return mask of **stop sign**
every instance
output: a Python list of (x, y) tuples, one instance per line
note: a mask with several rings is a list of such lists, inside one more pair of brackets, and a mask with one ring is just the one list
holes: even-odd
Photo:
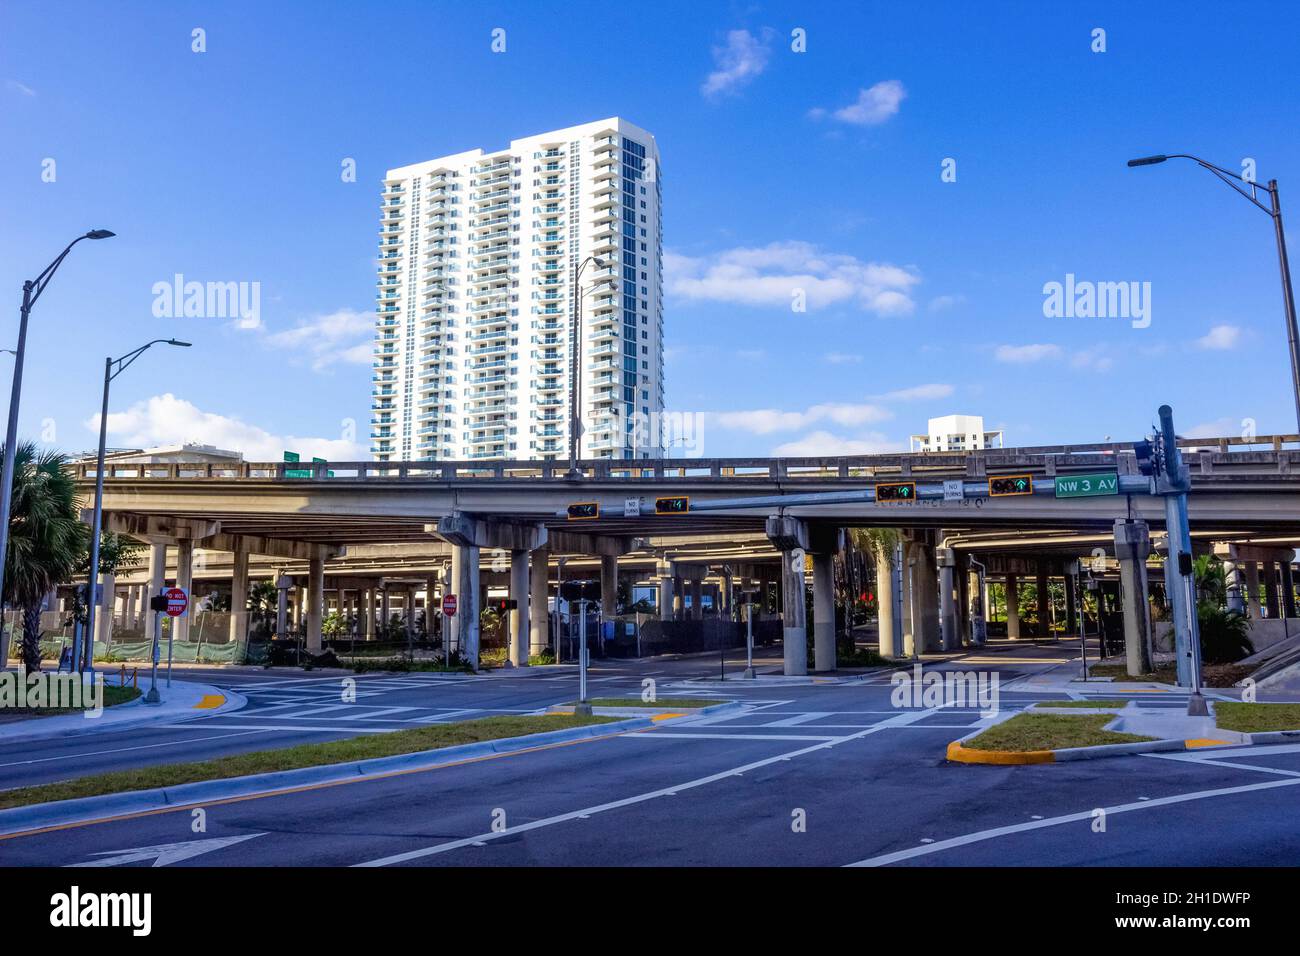
[(188, 605), (188, 596), (185, 590), (180, 588), (171, 588), (164, 592), (167, 602), (166, 614), (175, 618), (185, 615)]
[(450, 616), (454, 616), (457, 608), (457, 597), (454, 593), (443, 596), (442, 603), (442, 610), (445, 615)]

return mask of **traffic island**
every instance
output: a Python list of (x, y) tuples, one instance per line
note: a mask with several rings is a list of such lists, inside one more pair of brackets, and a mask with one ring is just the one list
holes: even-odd
[(0, 835), (61, 825), (190, 808), (218, 801), (249, 798), (303, 788), (344, 785), (375, 778), (432, 769), (644, 729), (653, 725), (647, 717), (629, 720), (598, 716), (531, 715), (487, 718), (280, 749), (234, 755), (205, 761), (140, 768), (0, 792)]
[[(593, 698), (586, 702), (592, 714), (609, 718), (649, 716), (654, 721), (691, 716), (704, 716), (739, 709), (742, 705), (737, 701), (721, 701), (703, 698), (658, 698), (653, 701), (643, 701), (638, 698)], [(552, 706), (547, 711), (552, 714), (574, 714), (578, 701)]]

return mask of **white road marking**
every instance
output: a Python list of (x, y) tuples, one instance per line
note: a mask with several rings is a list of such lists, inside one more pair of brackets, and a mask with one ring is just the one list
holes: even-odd
[[(942, 851), (1015, 834), (1075, 822), (1091, 821), (1096, 813), (1095, 808), (1083, 811), (1045, 819), (983, 830), (935, 843), (925, 847), (897, 851), (868, 858), (846, 865), (853, 867), (867, 867), (882, 866)], [(1222, 796), (1300, 785), (1300, 777), (1254, 784), (1200, 791), (1103, 808), (1107, 815), (1141, 810)]]
[(793, 716), (766, 723), (760, 726), (767, 727), (783, 727), (794, 726), (812, 721), (834, 716), (832, 712), (807, 712), (797, 714)]
[[(354, 864), (358, 867), (379, 867), (427, 857), (474, 845), (478, 841), (487, 841), (547, 827), (581, 818), (584, 814), (591, 815), (634, 805), (664, 796), (672, 796), (684, 790), (697, 788), (784, 760), (825, 749), (839, 742), (862, 738), (877, 732), (892, 721), (885, 721), (844, 738), (816, 744), (783, 754), (755, 761), (663, 788), (511, 827), (501, 832), (490, 832)], [(908, 723), (923, 718), (941, 708), (901, 714), (891, 720), (897, 723)]]
[(622, 735), (621, 739), (655, 740), (661, 739), (725, 740), (730, 741), (741, 740), (802, 741), (839, 741), (847, 738), (834, 736), (795, 735), (773, 734), (769, 735), (751, 734), (697, 733), (679, 733), (655, 731), (650, 733)]
[[(142, 750), (181, 745), (189, 746), (196, 742), (192, 740), (182, 741), (178, 740), (151, 744), (97, 751), (67, 754), (51, 757), (37, 758), (0, 764), (0, 768), (7, 767), (28, 765), (46, 762), (59, 761), (92, 756), (107, 755)], [(200, 742), (243, 736), (267, 730), (271, 728), (258, 728), (237, 733), (216, 735), (209, 737), (201, 738)]]

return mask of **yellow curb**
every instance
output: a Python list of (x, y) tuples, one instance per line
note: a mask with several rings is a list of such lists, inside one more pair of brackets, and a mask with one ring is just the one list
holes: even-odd
[(685, 716), (683, 713), (663, 713), (652, 715), (650, 719), (653, 721), (658, 721)]
[(949, 761), (976, 764), (1009, 765), (1041, 764), (1055, 762), (1055, 753), (1049, 750), (1041, 751), (998, 751), (964, 748), (958, 740), (948, 744), (946, 757)]
[(216, 695), (204, 695), (199, 703), (195, 704), (193, 709), (214, 709), (220, 707), (226, 700), (225, 696), (218, 694)]
[(1185, 745), (1188, 749), (1224, 745), (1231, 743), (1229, 741), (1206, 738), (1196, 738), (1184, 740)]

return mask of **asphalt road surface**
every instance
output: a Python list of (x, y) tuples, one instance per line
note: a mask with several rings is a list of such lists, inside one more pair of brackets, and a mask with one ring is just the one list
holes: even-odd
[[(893, 707), (887, 675), (840, 678), (821, 683), (748, 685), (704, 679), (698, 661), (623, 663), (593, 674), (592, 694), (630, 694), (650, 675), (662, 696), (686, 694), (741, 700), (743, 709), (626, 734), (474, 759), (441, 768), (358, 779), (281, 794), (206, 804), (206, 832), (194, 833), (190, 808), (0, 838), (0, 865), (172, 866), (685, 865), (1293, 865), (1300, 853), (1294, 810), (1300, 799), (1300, 744), (1143, 756), (1024, 767), (959, 766), (944, 761), (944, 746), (979, 720), (974, 708)], [(250, 709), (168, 730), (161, 751), (257, 746), (365, 732), (359, 706), (381, 725), (533, 711), (573, 697), (577, 679), (569, 675), (451, 680), (413, 675), (365, 681), (376, 693), (341, 711), (323, 710), (338, 690), (311, 676), (257, 680), (239, 674), (231, 683), (250, 696)], [(1015, 648), (989, 651), (946, 666), (997, 670), (1002, 677), (1001, 706), (1015, 709), (1043, 696), (1023, 691), (1023, 679), (1069, 652)], [(159, 756), (132, 751), (100, 757), (69, 755), (78, 768), (93, 760), (152, 761)]]

